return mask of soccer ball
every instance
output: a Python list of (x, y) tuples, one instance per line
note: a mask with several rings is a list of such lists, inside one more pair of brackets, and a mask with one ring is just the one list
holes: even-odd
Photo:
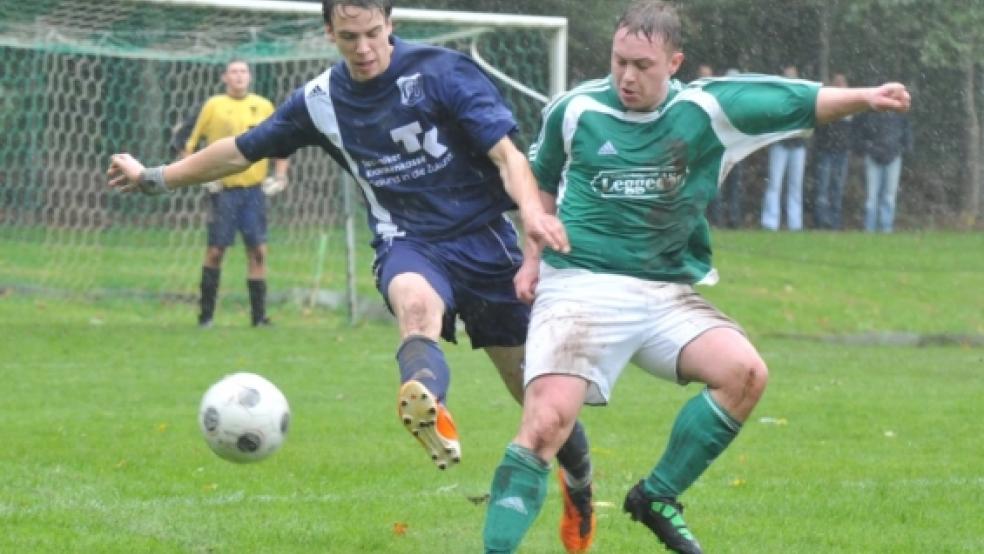
[(242, 372), (225, 376), (207, 390), (202, 400), (199, 412), (199, 426), (209, 447), (221, 458), (238, 463), (244, 463), (260, 461), (278, 450), (283, 442), (289, 427), (290, 413), (288, 402), (280, 390), (268, 380), (257, 374)]

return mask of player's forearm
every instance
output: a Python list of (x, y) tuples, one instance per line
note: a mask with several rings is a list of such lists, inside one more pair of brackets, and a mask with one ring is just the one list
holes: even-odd
[(498, 169), (505, 189), (510, 198), (515, 202), (521, 213), (530, 210), (542, 211), (542, 207), (539, 203), (538, 191), (527, 161), (524, 155), (517, 150), (509, 138), (505, 137), (490, 150), (489, 156)]
[(525, 240), (522, 245), (522, 249), (524, 262), (534, 263), (538, 264), (542, 256), (542, 252), (544, 248), (543, 244), (538, 241), (530, 240)]
[(252, 163), (242, 155), (236, 146), (234, 138), (228, 137), (217, 141), (205, 148), (164, 167), (163, 177), (167, 187), (172, 189), (218, 179), (247, 169)]
[(507, 192), (516, 204), (521, 214), (536, 213), (541, 213), (545, 210), (540, 202), (535, 179), (526, 164), (525, 158), (520, 157), (520, 161), (514, 171), (506, 187)]
[(817, 125), (823, 125), (863, 111), (867, 111), (871, 106), (870, 96), (875, 92), (877, 88), (842, 88), (825, 86), (821, 88), (818, 94), (816, 105), (816, 115)]
[(548, 192), (542, 190), (538, 190), (540, 201), (544, 211), (549, 214), (554, 215), (557, 213), (556, 196)]
[[(544, 245), (542, 242), (533, 240), (525, 240), (522, 247), (524, 260), (538, 264), (542, 256)], [(549, 193), (542, 191), (538, 191), (539, 205), (544, 212), (552, 215), (556, 215), (556, 197)]]
[[(541, 241), (525, 240), (523, 246), (524, 260), (539, 263), (545, 245)], [(545, 213), (555, 215), (557, 211), (556, 202), (556, 196), (552, 194), (538, 189), (537, 193), (539, 200), (539, 204)], [(532, 180), (536, 183), (535, 176)]]

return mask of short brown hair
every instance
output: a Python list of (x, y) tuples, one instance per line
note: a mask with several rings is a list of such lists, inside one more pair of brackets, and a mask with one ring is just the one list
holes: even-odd
[(372, 10), (373, 9), (379, 9), (387, 19), (389, 19), (393, 8), (393, 0), (322, 0), (322, 12), (324, 21), (326, 25), (331, 25), (331, 18), (336, 7), (343, 6), (348, 6)]
[(660, 0), (638, 0), (627, 6), (614, 27), (616, 32), (624, 28), (630, 33), (644, 36), (651, 41), (656, 37), (661, 38), (665, 45), (677, 49), (682, 46), (682, 24), (676, 9), (671, 3)]

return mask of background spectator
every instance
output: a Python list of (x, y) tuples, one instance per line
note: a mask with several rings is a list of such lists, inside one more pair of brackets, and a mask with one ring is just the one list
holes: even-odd
[[(806, 160), (806, 151), (805, 140), (801, 138), (791, 138), (769, 146), (769, 172), (768, 181), (764, 195), (761, 222), (762, 227), (768, 230), (778, 230), (781, 222), (780, 202), (784, 177), (787, 183), (786, 204), (787, 228), (792, 231), (802, 230), (802, 189)], [(798, 71), (795, 65), (787, 65), (782, 72), (786, 78), (798, 78)]]
[(869, 232), (879, 231), (889, 233), (893, 231), (896, 202), (902, 161), (902, 153), (912, 151), (912, 135), (909, 121), (904, 115), (896, 113), (865, 113), (855, 118), (857, 142), (859, 153), (864, 154), (867, 190), (864, 212), (864, 229)]

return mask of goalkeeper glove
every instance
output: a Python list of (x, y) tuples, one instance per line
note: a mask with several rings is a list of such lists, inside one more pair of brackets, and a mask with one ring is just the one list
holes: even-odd
[(223, 189), (223, 183), (219, 180), (210, 181), (201, 183), (201, 187), (209, 194), (215, 194), (221, 192)]
[(286, 176), (272, 176), (265, 178), (261, 184), (261, 188), (266, 196), (272, 196), (284, 190), (288, 184), (288, 180)]

